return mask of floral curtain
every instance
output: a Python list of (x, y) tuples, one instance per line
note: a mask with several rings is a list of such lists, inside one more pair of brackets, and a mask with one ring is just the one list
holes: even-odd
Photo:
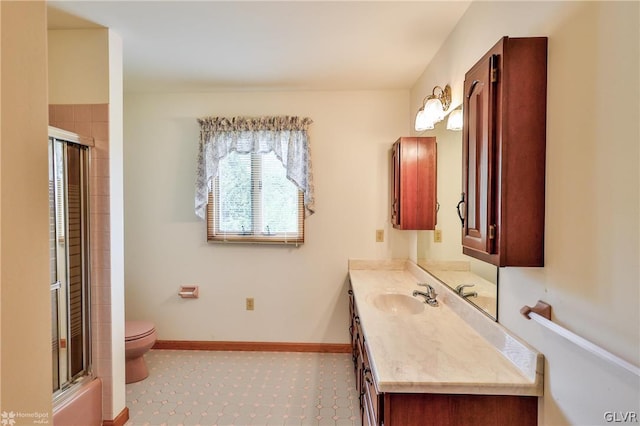
[(195, 214), (201, 218), (205, 218), (206, 206), (212, 181), (217, 174), (219, 161), (231, 152), (264, 154), (273, 151), (286, 169), (287, 178), (297, 186), (304, 194), (305, 215), (308, 216), (314, 213), (314, 202), (310, 151), (307, 131), (309, 126), (313, 121), (309, 118), (303, 118), (291, 116), (275, 116), (254, 118), (246, 117), (210, 117), (198, 119), (201, 128), (195, 194)]

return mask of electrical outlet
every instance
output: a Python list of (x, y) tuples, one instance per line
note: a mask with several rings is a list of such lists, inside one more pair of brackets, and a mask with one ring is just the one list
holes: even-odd
[(434, 232), (434, 242), (437, 243), (441, 243), (442, 241), (442, 230), (438, 229), (435, 229)]
[(376, 230), (376, 242), (384, 242), (384, 230), (380, 229)]
[(246, 298), (246, 310), (254, 310), (254, 298)]

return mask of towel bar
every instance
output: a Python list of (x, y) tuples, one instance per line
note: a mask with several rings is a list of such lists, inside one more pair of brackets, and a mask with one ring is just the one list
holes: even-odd
[(566, 339), (599, 357), (615, 364), (629, 371), (637, 376), (640, 376), (640, 368), (628, 362), (583, 338), (551, 321), (551, 306), (544, 302), (540, 301), (533, 307), (525, 306), (520, 310), (521, 314), (528, 319), (532, 319), (538, 323), (560, 335)]

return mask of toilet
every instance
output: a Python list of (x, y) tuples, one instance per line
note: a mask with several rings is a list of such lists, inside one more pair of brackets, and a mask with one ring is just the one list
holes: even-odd
[(148, 375), (148, 370), (143, 357), (145, 353), (151, 349), (157, 338), (154, 324), (149, 321), (125, 321), (125, 356), (126, 360), (125, 367), (125, 380), (127, 384), (137, 382), (145, 379)]

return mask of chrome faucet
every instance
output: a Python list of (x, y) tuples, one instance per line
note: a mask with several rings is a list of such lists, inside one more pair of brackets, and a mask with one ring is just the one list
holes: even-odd
[(476, 285), (474, 284), (461, 284), (456, 287), (456, 291), (461, 297), (465, 298), (472, 297), (476, 297), (478, 296), (477, 292), (465, 292), (464, 289), (467, 288), (473, 287)]
[(437, 294), (432, 286), (426, 283), (417, 283), (418, 286), (422, 286), (426, 287), (426, 291), (422, 292), (417, 290), (413, 291), (413, 295), (414, 297), (419, 295), (425, 297), (425, 302), (431, 306), (435, 307), (439, 305), (439, 304), (436, 298)]

